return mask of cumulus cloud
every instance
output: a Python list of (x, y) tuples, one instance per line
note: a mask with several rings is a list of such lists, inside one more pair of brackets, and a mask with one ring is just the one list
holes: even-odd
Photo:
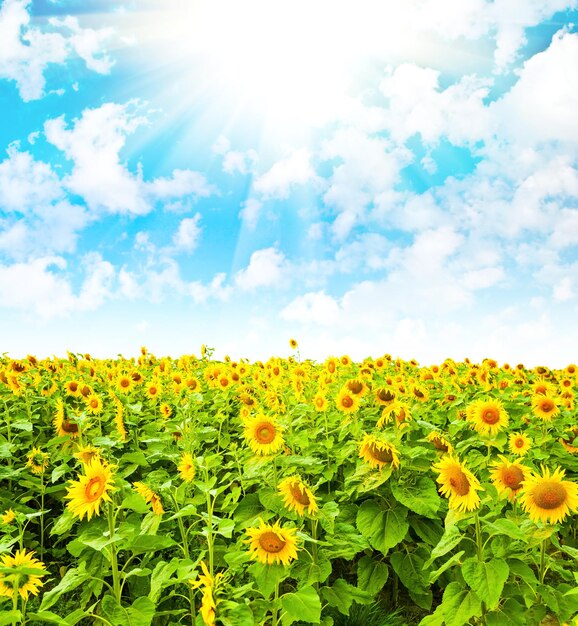
[(322, 325), (326, 325), (331, 324), (337, 320), (340, 314), (340, 309), (336, 300), (322, 291), (310, 292), (297, 297), (281, 310), (280, 315), (281, 318), (289, 321), (296, 321), (302, 323), (312, 323)]
[(185, 218), (181, 220), (177, 230), (173, 236), (173, 244), (177, 250), (189, 253), (195, 250), (199, 242), (202, 230), (201, 226), (200, 226), (201, 214), (197, 213), (191, 218)]
[(235, 286), (242, 291), (253, 291), (260, 288), (279, 286), (280, 282), (284, 279), (285, 275), (286, 262), (285, 255), (274, 247), (267, 248), (258, 250), (252, 253), (247, 267), (239, 271), (235, 276)]
[(88, 69), (100, 73), (108, 73), (112, 65), (112, 61), (105, 52), (104, 45), (112, 33), (111, 29), (92, 29), (82, 28), (76, 18), (68, 17), (61, 20), (55, 19), (49, 21), (50, 28), (41, 29), (30, 25), (31, 18), (29, 12), (30, 0), (4, 0), (0, 10), (0, 77), (15, 82), (21, 97), (26, 102), (41, 98), (45, 92), (46, 79), (44, 74), (48, 66), (56, 64), (64, 64), (67, 60), (76, 56), (83, 59)]
[(303, 148), (294, 151), (290, 156), (275, 163), (269, 169), (255, 180), (254, 185), (255, 191), (262, 195), (263, 198), (286, 199), (289, 195), (295, 186), (301, 186), (307, 184), (319, 184), (320, 179), (316, 174), (311, 162), (311, 155), (308, 149)]
[(122, 162), (120, 154), (126, 143), (127, 137), (141, 125), (149, 122), (146, 117), (138, 114), (139, 103), (132, 101), (125, 104), (106, 103), (97, 108), (85, 109), (69, 129), (64, 116), (46, 121), (44, 129), (47, 140), (63, 152), (73, 165), (71, 173), (63, 179), (64, 186), (73, 193), (81, 196), (92, 211), (98, 212), (143, 215), (151, 211), (155, 202), (169, 200), (208, 196), (215, 191), (202, 174), (191, 170), (175, 170), (170, 178), (162, 177), (145, 182), (140, 168), (135, 174)]

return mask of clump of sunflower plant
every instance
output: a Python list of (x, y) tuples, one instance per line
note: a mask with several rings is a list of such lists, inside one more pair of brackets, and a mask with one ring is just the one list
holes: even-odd
[(203, 345), (199, 356), (158, 357), (143, 347), (136, 358), (94, 359), (90, 354), (68, 353), (65, 358), (0, 358), (0, 452), (0, 614), (15, 623), (137, 623), (143, 626), (196, 623), (205, 625), (326, 624), (353, 616), (401, 612), (401, 622), (435, 625), (569, 623), (578, 615), (577, 585), (578, 435), (575, 413), (578, 367), (573, 363), (562, 369), (448, 359), (428, 367), (386, 354), (356, 362), (347, 355), (330, 355), (321, 363), (302, 358), (297, 339), (289, 340), (289, 354), (255, 362), (213, 358), (213, 349)]

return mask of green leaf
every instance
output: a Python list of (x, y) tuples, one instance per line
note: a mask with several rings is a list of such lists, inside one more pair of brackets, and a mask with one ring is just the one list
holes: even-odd
[(380, 551), (385, 555), (391, 547), (392, 548), (403, 540), (409, 528), (407, 520), (407, 509), (400, 506), (385, 510), (377, 500), (365, 500), (359, 508), (356, 521), (357, 527), (362, 534), (369, 542), (373, 548)]
[(418, 479), (416, 484), (401, 483), (394, 481), (390, 483), (391, 491), (396, 500), (411, 510), (420, 515), (428, 518), (437, 519), (437, 512), (440, 506), (441, 502), (435, 483), (429, 478), (423, 476)]
[(162, 590), (170, 579), (172, 575), (176, 570), (176, 563), (172, 562), (169, 563), (161, 561), (156, 564), (151, 576), (149, 598), (154, 603), (158, 602)]
[(339, 513), (339, 508), (336, 502), (330, 501), (324, 504), (321, 508), (318, 513), (318, 518), (321, 525), (325, 532), (329, 534), (333, 534), (334, 530), (335, 520)]
[(0, 626), (4, 626), (11, 625), (14, 623), (21, 623), (22, 617), (22, 613), (18, 610), (11, 610), (6, 613), (0, 614)]
[(482, 598), (490, 610), (494, 610), (498, 605), (504, 585), (509, 575), (509, 568), (506, 562), (500, 559), (494, 559), (488, 562), (480, 562), (475, 558), (471, 558), (464, 561), (461, 571), (464, 579), (478, 597)]
[(352, 603), (355, 602), (362, 604), (367, 604), (372, 602), (372, 596), (368, 593), (359, 589), (340, 578), (335, 581), (331, 587), (327, 586), (323, 587), (321, 591), (322, 595), (329, 605), (337, 608), (343, 615), (349, 615), (349, 610)]
[(325, 549), (326, 554), (332, 559), (339, 558), (343, 558), (347, 560), (352, 560), (360, 552), (369, 548), (368, 541), (351, 524), (336, 522), (334, 535), (327, 536), (326, 539), (329, 544)]
[(410, 515), (409, 522), (411, 527), (422, 540), (432, 546), (436, 546), (439, 542), (443, 534), (444, 530), (439, 520), (431, 520), (422, 518), (416, 515)]
[(321, 604), (318, 594), (313, 587), (309, 586), (300, 589), (296, 592), (286, 594), (281, 597), (281, 604), (284, 612), (282, 618), (283, 626), (288, 626), (297, 620), (311, 624), (320, 624)]
[(419, 606), (427, 610), (431, 609), (432, 597), (432, 593), (429, 587), (428, 572), (425, 566), (425, 559), (419, 556), (418, 552), (396, 552), (390, 556), (390, 562), (394, 570), (403, 584), (408, 590), (413, 600)]
[(532, 622), (527, 620), (524, 607), (514, 599), (510, 598), (495, 612), (487, 613), (485, 617), (487, 626), (504, 626), (504, 624), (508, 624), (508, 626), (526, 626), (527, 624)]
[(429, 558), (426, 563), (426, 567), (430, 566), (436, 558), (443, 556), (449, 552), (454, 548), (463, 540), (463, 536), (457, 526), (453, 525), (446, 528), (444, 534), (438, 544), (432, 550)]
[(484, 522), (484, 529), (492, 536), (497, 534), (506, 536), (512, 539), (524, 541), (526, 543), (528, 539), (527, 533), (524, 532), (519, 526), (509, 519), (504, 518), (500, 518), (492, 522)]
[(76, 520), (72, 513), (67, 509), (66, 509), (53, 526), (50, 532), (51, 535), (61, 535), (69, 531), (73, 526)]
[(433, 615), (428, 616), (421, 621), (419, 626), (449, 626), (463, 626), (469, 623), (472, 617), (478, 617), (482, 612), (481, 601), (474, 592), (463, 589), (459, 582), (451, 582), (445, 589), (442, 602), (437, 608)]
[(101, 609), (107, 619), (115, 626), (150, 626), (155, 613), (155, 605), (148, 597), (140, 597), (133, 603), (131, 607), (126, 608), (122, 606), (110, 595), (105, 595), (101, 602)]
[(142, 496), (136, 493), (131, 493), (130, 495), (126, 496), (123, 500), (121, 504), (121, 508), (131, 510), (141, 514), (147, 514), (149, 511), (149, 507)]
[(57, 586), (43, 594), (40, 610), (44, 611), (54, 606), (62, 594), (70, 591), (78, 587), (89, 578), (89, 574), (83, 569), (78, 569), (74, 568), (66, 571), (65, 575)]
[(259, 591), (261, 592), (265, 599), (268, 599), (272, 594), (277, 584), (287, 577), (288, 572), (284, 565), (278, 563), (269, 565), (257, 562), (249, 566), (248, 570), (254, 577), (257, 583)]
[(176, 543), (171, 537), (164, 535), (137, 535), (127, 547), (132, 551), (137, 553), (140, 552), (153, 552), (174, 546)]
[(389, 570), (385, 563), (374, 560), (372, 557), (365, 555), (358, 561), (357, 572), (358, 587), (372, 596), (375, 596), (383, 587), (388, 578)]
[(26, 615), (27, 619), (35, 618), (33, 623), (38, 622), (56, 624), (60, 626), (69, 626), (69, 623), (65, 619), (58, 615), (50, 611), (40, 611), (36, 613), (27, 613)]
[(305, 551), (301, 551), (298, 560), (294, 562), (291, 572), (292, 577), (298, 579), (303, 585), (310, 585), (319, 582), (323, 582), (328, 578), (332, 571), (332, 566), (330, 561), (323, 551), (319, 551), (317, 557), (317, 562), (314, 563), (309, 553)]
[(435, 571), (430, 574), (429, 579), (430, 584), (433, 584), (439, 577), (443, 573), (455, 565), (461, 563), (461, 559), (465, 552), (463, 550), (453, 555), (439, 568)]

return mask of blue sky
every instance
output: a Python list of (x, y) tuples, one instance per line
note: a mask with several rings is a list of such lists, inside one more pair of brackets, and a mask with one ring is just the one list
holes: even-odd
[(578, 0), (410, 0), (402, 5), (380, 1), (150, 0), (119, 2), (104, 0), (0, 0), (0, 345), (12, 356), (90, 352), (97, 356), (135, 355), (142, 344), (158, 354), (197, 353), (202, 342), (214, 347), (218, 356), (257, 358), (289, 354), (288, 338), (298, 339), (302, 358), (347, 353), (357, 359), (389, 353), (428, 364), (452, 357), (562, 366), (576, 360), (578, 298), (578, 124)]

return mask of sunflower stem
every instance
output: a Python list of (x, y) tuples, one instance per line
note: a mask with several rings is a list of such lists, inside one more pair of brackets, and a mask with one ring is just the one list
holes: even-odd
[[(182, 547), (185, 559), (189, 560), (190, 556), (187, 529), (186, 531), (182, 517), (178, 517), (177, 520), (181, 537)], [(192, 623), (194, 622), (195, 610), (194, 591), (188, 584), (188, 596), (190, 605), (191, 619)], [(175, 507), (175, 512), (177, 512), (179, 508), (175, 495), (171, 492), (171, 497)]]
[[(18, 608), (18, 591), (19, 575), (17, 574), (14, 576), (13, 585), (12, 601), (13, 607), (13, 611), (17, 612)], [(18, 621), (15, 620), (11, 622), (14, 625), (18, 624)], [(23, 619), (22, 621), (19, 623), (22, 623)]]
[(42, 473), (40, 477), (41, 483), (41, 504), (40, 527), (40, 560), (43, 561), (44, 553), (44, 519), (45, 497), (45, 490), (44, 477)]
[[(207, 545), (209, 560), (209, 572), (212, 577), (214, 574), (214, 566), (213, 543), (213, 510), (215, 499), (211, 500), (210, 488), (206, 490), (207, 520)], [(205, 458), (205, 478), (207, 486), (209, 485), (209, 475), (207, 462)]]
[[(113, 591), (115, 599), (119, 605), (121, 602), (121, 597), (120, 576), (117, 557), (117, 551), (114, 542), (111, 542), (110, 547), (110, 554), (111, 566), (113, 581)], [(108, 504), (108, 515), (109, 537), (112, 541), (115, 531), (115, 516), (114, 514), (113, 501)]]
[(479, 515), (476, 511), (475, 518), (475, 527), (476, 537), (477, 553), (478, 559), (481, 563), (483, 560), (483, 547), (481, 527), (479, 519)]
[(272, 612), (272, 623), (271, 621), (272, 626), (278, 626), (279, 621), (278, 620), (278, 613), (279, 609), (278, 605), (279, 599), (279, 582), (277, 581), (275, 585), (274, 596), (274, 600)]
[[(318, 554), (317, 538), (318, 520), (316, 519), (311, 519), (311, 534), (314, 541), (312, 545), (312, 560), (315, 570), (317, 570)], [(317, 579), (314, 584), (316, 590), (319, 591), (319, 582)]]
[(544, 582), (546, 571), (546, 547), (548, 539), (543, 539), (541, 543), (540, 553), (539, 576), (540, 583), (543, 584)]

